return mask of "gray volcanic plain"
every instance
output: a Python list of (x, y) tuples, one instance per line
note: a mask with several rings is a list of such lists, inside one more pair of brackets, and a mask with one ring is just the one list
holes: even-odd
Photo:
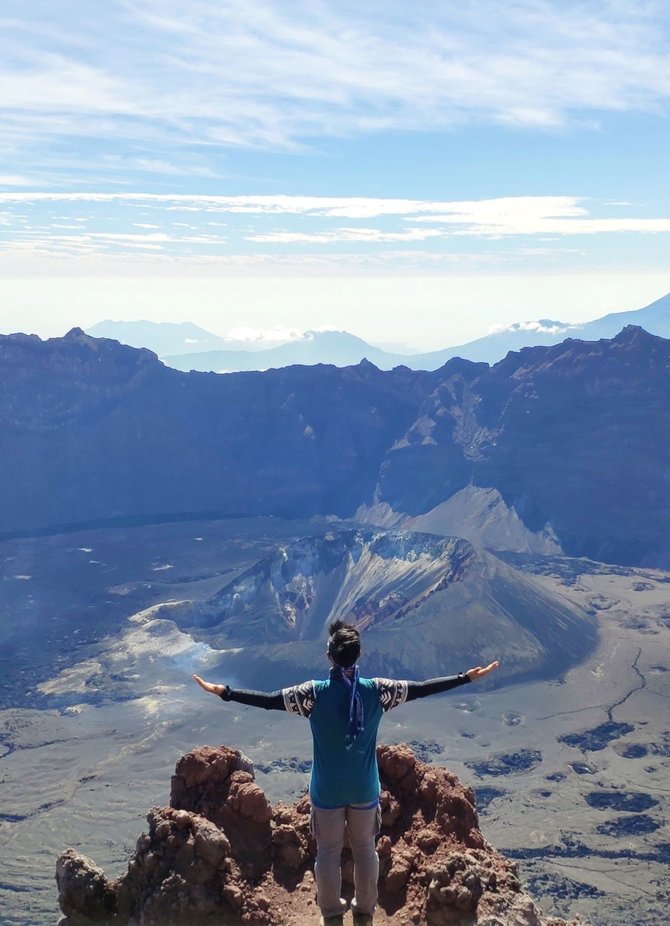
[[(166, 802), (174, 764), (180, 755), (202, 743), (224, 743), (243, 750), (254, 761), (260, 783), (271, 800), (296, 797), (307, 785), (310, 748), (309, 727), (298, 719), (210, 699), (191, 682), (192, 671), (215, 678), (222, 655), (203, 634), (185, 626), (183, 615), (200, 603), (205, 607), (284, 548), (347, 526), (333, 521), (286, 521), (270, 518), (232, 521), (189, 521), (6, 540), (1, 545), (3, 687), (0, 717), (0, 855), (0, 905), (6, 926), (55, 923), (58, 914), (53, 876), (56, 856), (68, 845), (92, 857), (111, 875), (122, 872), (149, 807)], [(666, 876), (670, 845), (667, 811), (670, 788), (670, 727), (667, 704), (670, 693), (670, 574), (656, 570), (611, 566), (563, 557), (507, 554), (500, 574), (522, 574), (531, 588), (598, 622), (598, 643), (583, 650), (580, 662), (529, 680), (505, 677), (505, 651), (496, 651), (503, 664), (497, 684), (475, 686), (397, 709), (384, 720), (382, 740), (409, 742), (421, 757), (446, 765), (476, 790), (484, 835), (497, 847), (519, 859), (532, 892), (546, 912), (581, 915), (594, 926), (651, 926), (663, 921), (670, 897)], [(469, 668), (445, 659), (444, 674)], [(265, 689), (284, 684), (265, 671)], [(479, 640), (483, 657), (490, 655), (485, 631)], [(232, 673), (222, 680), (239, 683)]]

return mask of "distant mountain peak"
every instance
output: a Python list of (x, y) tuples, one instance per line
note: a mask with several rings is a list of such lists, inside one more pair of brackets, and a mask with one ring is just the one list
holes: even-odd
[(649, 342), (659, 340), (663, 340), (649, 332), (640, 325), (630, 324), (624, 326), (621, 330), (612, 340), (616, 342), (622, 342), (638, 340), (644, 340)]
[(91, 326), (86, 333), (90, 337), (111, 339), (130, 346), (149, 349), (161, 357), (178, 353), (186, 353), (224, 347), (226, 340), (190, 322), (154, 322), (145, 320), (129, 321), (115, 321), (109, 319)]

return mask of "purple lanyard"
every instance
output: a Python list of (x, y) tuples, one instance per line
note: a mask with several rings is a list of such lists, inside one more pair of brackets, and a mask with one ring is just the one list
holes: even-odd
[(340, 673), (342, 679), (350, 689), (349, 718), (346, 738), (348, 742), (347, 749), (351, 748), (355, 739), (364, 730), (364, 710), (362, 698), (357, 688), (359, 677), (359, 668), (356, 666), (353, 673), (353, 679), (347, 674), (348, 670), (341, 668)]

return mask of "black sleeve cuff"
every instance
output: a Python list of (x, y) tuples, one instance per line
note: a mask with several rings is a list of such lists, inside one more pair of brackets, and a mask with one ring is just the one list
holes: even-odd
[(232, 689), (227, 685), (220, 697), (225, 701), (233, 701), (249, 706), (262, 708), (268, 710), (286, 710), (283, 695), (281, 689), (274, 692), (265, 692), (246, 690), (240, 690)]
[(466, 673), (461, 672), (456, 676), (454, 676), (432, 679), (422, 682), (411, 681), (407, 682), (408, 687), (406, 700), (409, 701), (441, 693), (472, 681)]

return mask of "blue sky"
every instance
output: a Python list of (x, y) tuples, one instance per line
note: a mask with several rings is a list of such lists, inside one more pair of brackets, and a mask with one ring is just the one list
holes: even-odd
[(541, 316), (577, 321), (646, 304), (670, 290), (670, 186), (668, 179), (670, 84), (670, 13), (664, 2), (537, 0), (459, 2), (228, 2), (221, 0), (111, 0), (99, 5), (73, 0), (5, 0), (0, 15), (0, 331), (29, 330), (48, 336), (107, 317), (195, 321), (222, 335), (236, 328), (345, 328), (371, 340), (423, 348), (463, 342), (496, 326)]

